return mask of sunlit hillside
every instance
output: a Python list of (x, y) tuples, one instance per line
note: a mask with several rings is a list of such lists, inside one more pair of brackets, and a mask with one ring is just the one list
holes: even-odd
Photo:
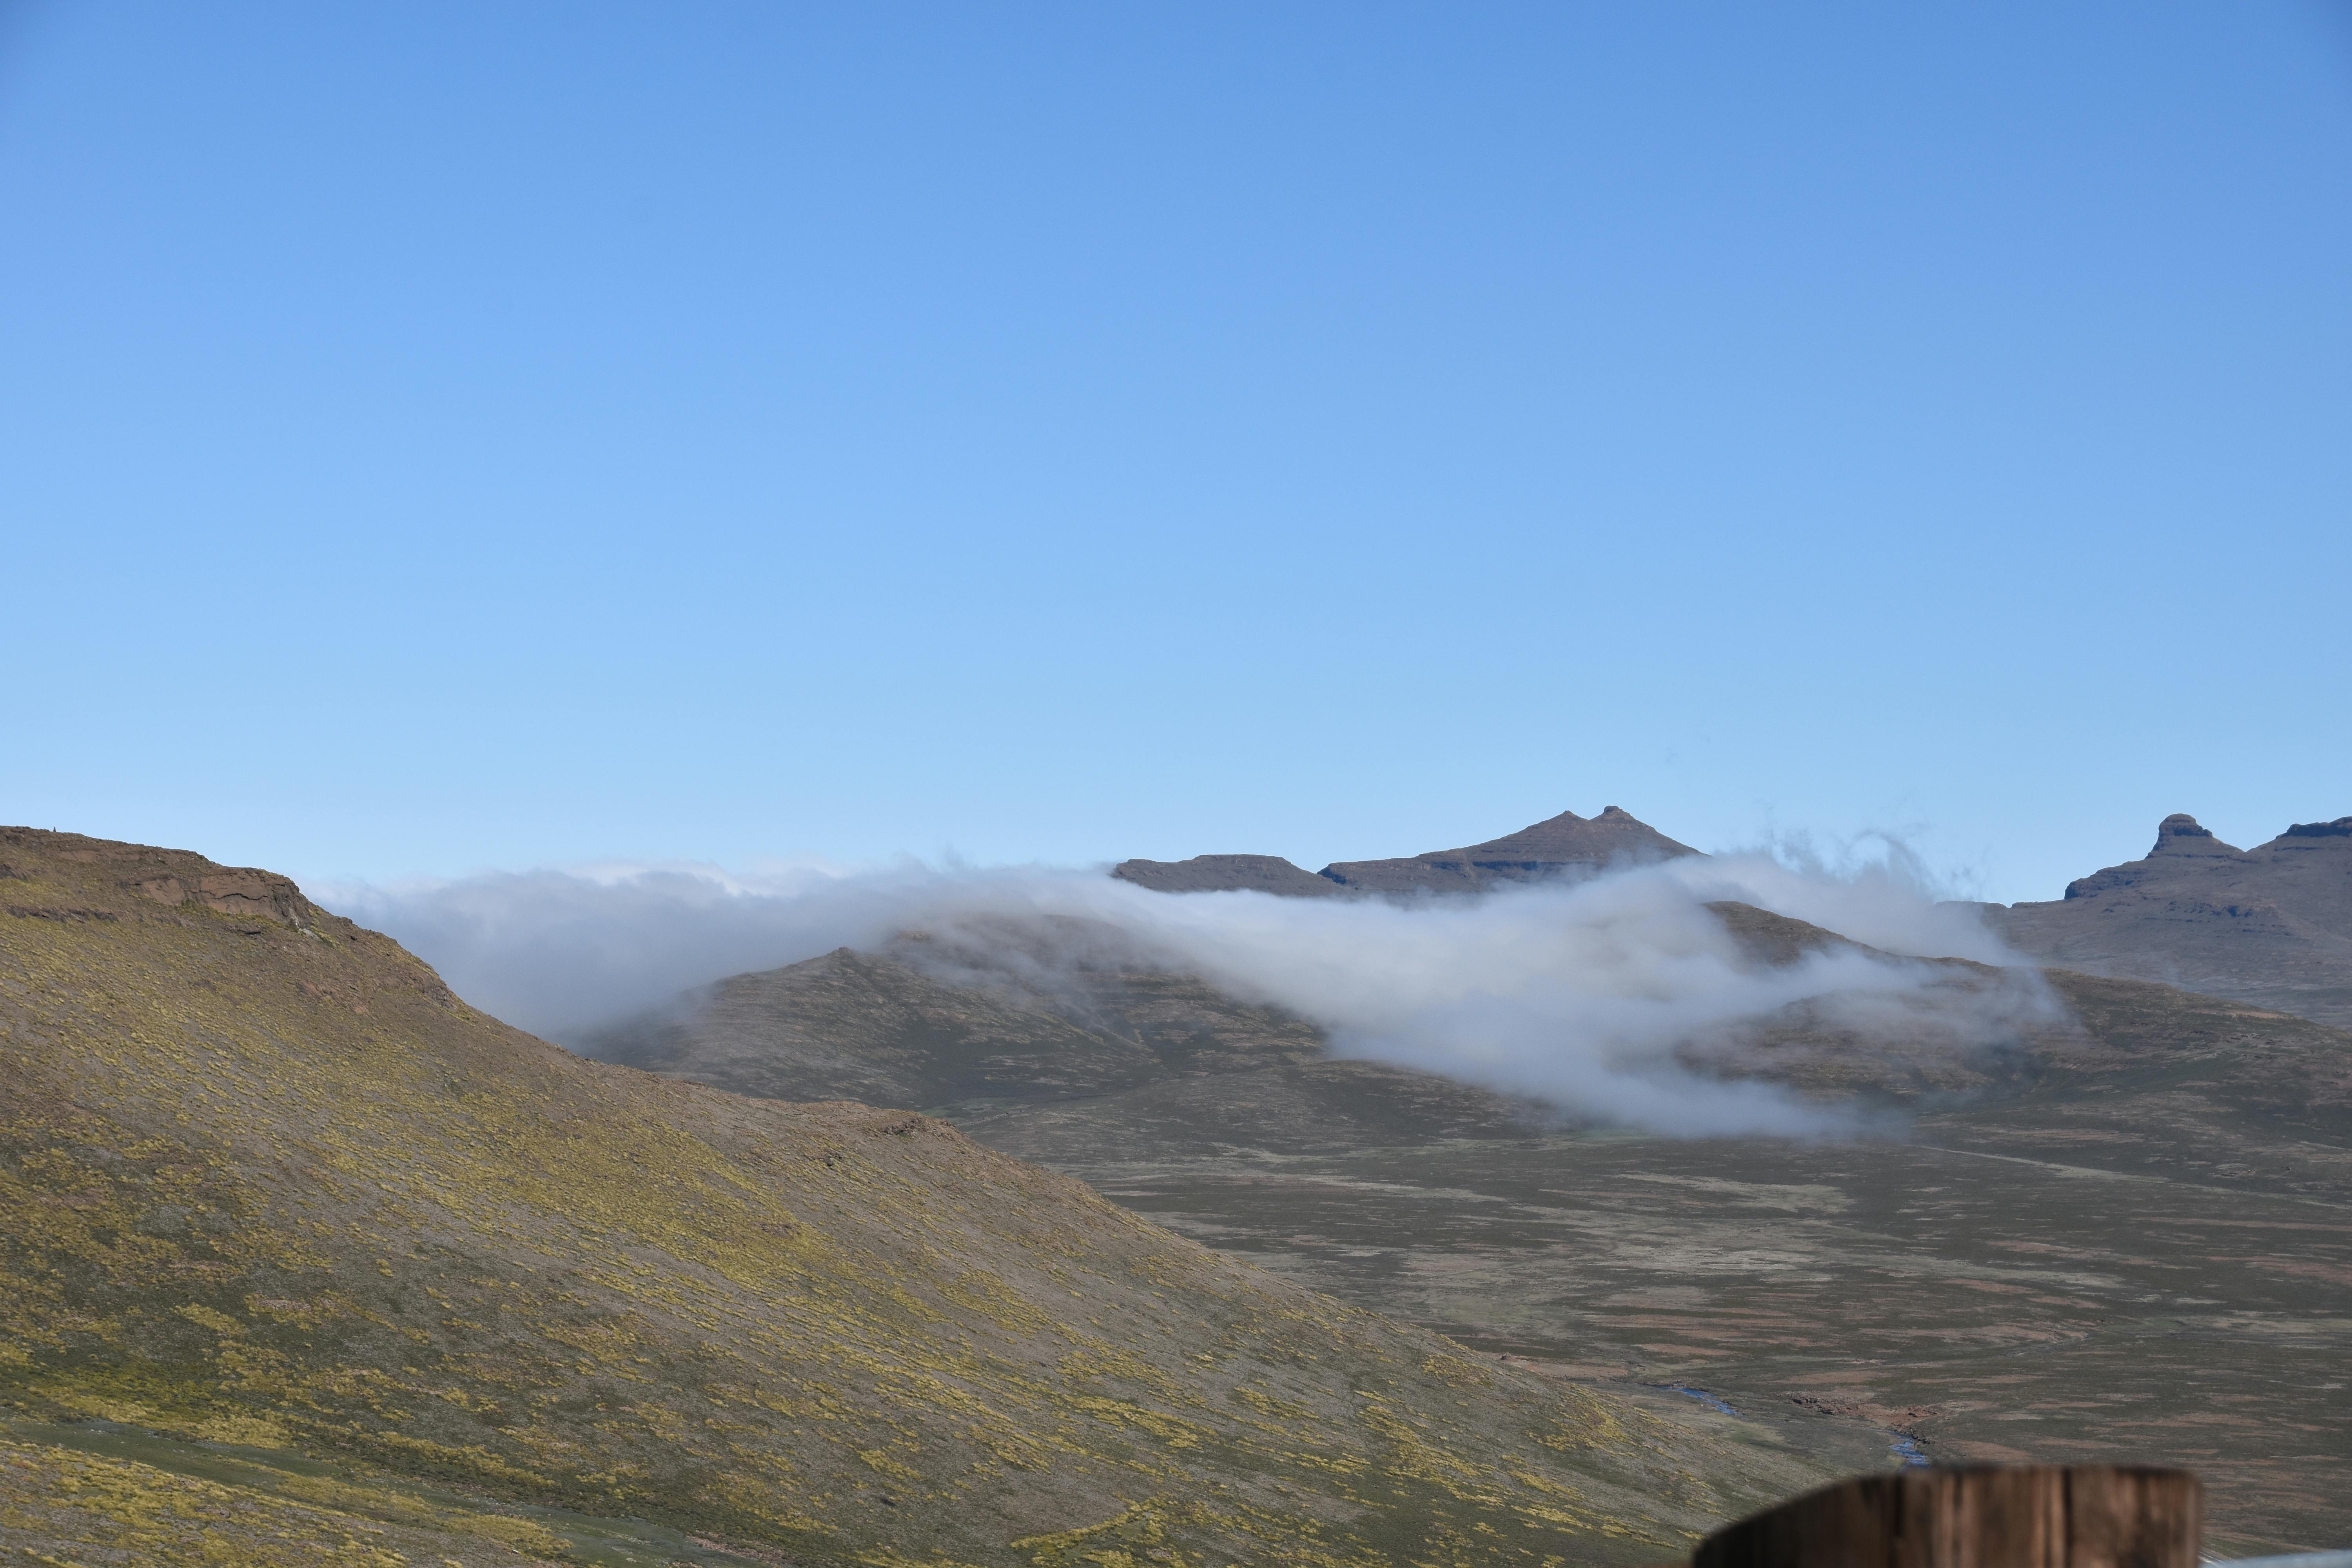
[(0, 1542), (47, 1551), (77, 1540), (157, 1562), (771, 1561), (1156, 1563), (1646, 1561), (1678, 1552), (1696, 1531), (1818, 1476), (1785, 1453), (1667, 1425), (1607, 1395), (1553, 1384), (1214, 1255), (1034, 1166), (980, 1148), (937, 1121), (864, 1105), (761, 1102), (574, 1057), (469, 1009), (397, 944), (313, 908), (288, 880), (166, 851), (15, 828), (0, 835), (0, 1400), (12, 1425), (0, 1479)]

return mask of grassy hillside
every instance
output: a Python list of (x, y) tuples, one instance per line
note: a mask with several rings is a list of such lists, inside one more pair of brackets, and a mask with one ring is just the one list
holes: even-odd
[(854, 1104), (761, 1102), (575, 1058), (468, 1009), (397, 944), (310, 907), (289, 881), (178, 853), (14, 828), (0, 831), (0, 1545), (85, 1560), (204, 1562), (752, 1561), (1099, 1564), (1640, 1562), (1675, 1552), (1708, 1524), (1817, 1479), (1785, 1453), (1667, 1424), (1609, 1395), (1549, 1383), (1222, 1258), (924, 1117)]

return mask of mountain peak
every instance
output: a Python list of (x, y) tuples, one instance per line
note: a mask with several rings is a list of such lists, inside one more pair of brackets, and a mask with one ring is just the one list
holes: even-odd
[(1371, 892), (1476, 891), (1502, 882), (1532, 880), (1562, 875), (1586, 875), (1613, 864), (1648, 862), (1695, 855), (1700, 852), (1670, 838), (1613, 805), (1589, 820), (1570, 810), (1498, 838), (1466, 847), (1393, 859), (1333, 863), (1319, 874), (1346, 887)]
[(2017, 950), (2044, 963), (2102, 975), (2153, 980), (2273, 1007), (2339, 1026), (2352, 1025), (2352, 818), (2295, 825), (2268, 842), (2242, 850), (2221, 840), (2188, 814), (2177, 812), (2159, 822), (2154, 844), (2143, 858), (2107, 867), (2067, 884), (2061, 900), (2020, 903), (1988, 914), (1988, 923)]
[(2174, 813), (2162, 819), (2158, 826), (2157, 838), (2148, 853), (2150, 857), (2161, 855), (2242, 855), (2243, 851), (2221, 840), (2188, 813)]
[(1202, 855), (1178, 863), (1131, 859), (1114, 867), (1111, 876), (1155, 890), (1171, 892), (1252, 889), (1293, 896), (1477, 891), (1503, 882), (1533, 880), (1559, 875), (1588, 875), (1611, 865), (1649, 862), (1697, 855), (1701, 852), (1668, 837), (1613, 804), (1591, 819), (1569, 810), (1491, 841), (1398, 858), (1334, 863), (1313, 874), (1276, 857), (1255, 855)]
[(1535, 865), (1603, 864), (1619, 858), (1662, 859), (1694, 855), (1699, 852), (1664, 835), (1620, 807), (1612, 805), (1590, 820), (1569, 811), (1496, 839), (1459, 848), (1428, 852), (1413, 858), (1428, 861), (1524, 862), (1523, 869), (1535, 869)]

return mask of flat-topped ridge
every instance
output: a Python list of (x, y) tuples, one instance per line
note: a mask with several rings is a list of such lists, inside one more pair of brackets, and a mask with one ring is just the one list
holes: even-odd
[(1475, 892), (1500, 884), (1590, 874), (1612, 865), (1645, 863), (1700, 854), (1648, 826), (1619, 806), (1611, 805), (1591, 819), (1570, 811), (1484, 843), (1400, 858), (1333, 863), (1312, 874), (1278, 856), (1212, 853), (1175, 863), (1133, 858), (1113, 868), (1113, 876), (1160, 892), (1254, 890), (1304, 897), (1429, 892)]
[(1230, 890), (1258, 890), (1288, 896), (1315, 897), (1339, 896), (1344, 890), (1339, 883), (1313, 874), (1278, 856), (1246, 854), (1210, 854), (1171, 863), (1134, 858), (1113, 868), (1112, 876), (1157, 891), (1172, 892)]

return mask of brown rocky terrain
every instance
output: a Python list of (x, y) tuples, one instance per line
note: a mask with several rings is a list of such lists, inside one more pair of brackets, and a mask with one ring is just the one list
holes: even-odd
[[(574, 1056), (473, 1011), (397, 943), (312, 906), (289, 880), (175, 852), (18, 828), (0, 833), (0, 1552), (31, 1563), (639, 1563), (1095, 1564), (1643, 1563), (1674, 1555), (1704, 1529), (1824, 1475), (1797, 1450), (1495, 1361), (1180, 1237), (1081, 1185), (904, 1109), (754, 1099)], [(847, 959), (820, 986), (758, 992), (767, 1001), (815, 998), (870, 1028), (805, 1059), (830, 1085), (1000, 1089), (1021, 1061), (1051, 1094), (1086, 1099), (1162, 1081), (1157, 1045), (1105, 1041), (1100, 1064), (1055, 1079), (1080, 1028), (971, 1005), (980, 1064), (921, 1065), (956, 1044), (930, 1026), (947, 1002)], [(1142, 989), (1122, 1017), (1172, 1019), (1181, 1009)], [(899, 1058), (856, 1065), (898, 1038)]]
[(2222, 842), (2184, 813), (2164, 818), (2147, 856), (2077, 879), (2057, 901), (1979, 906), (1990, 927), (2018, 951), (2042, 962), (2100, 974), (2157, 981), (2280, 1008), (2333, 1024), (2352, 1026), (2352, 817), (2291, 826), (2277, 837), (2246, 851)]

